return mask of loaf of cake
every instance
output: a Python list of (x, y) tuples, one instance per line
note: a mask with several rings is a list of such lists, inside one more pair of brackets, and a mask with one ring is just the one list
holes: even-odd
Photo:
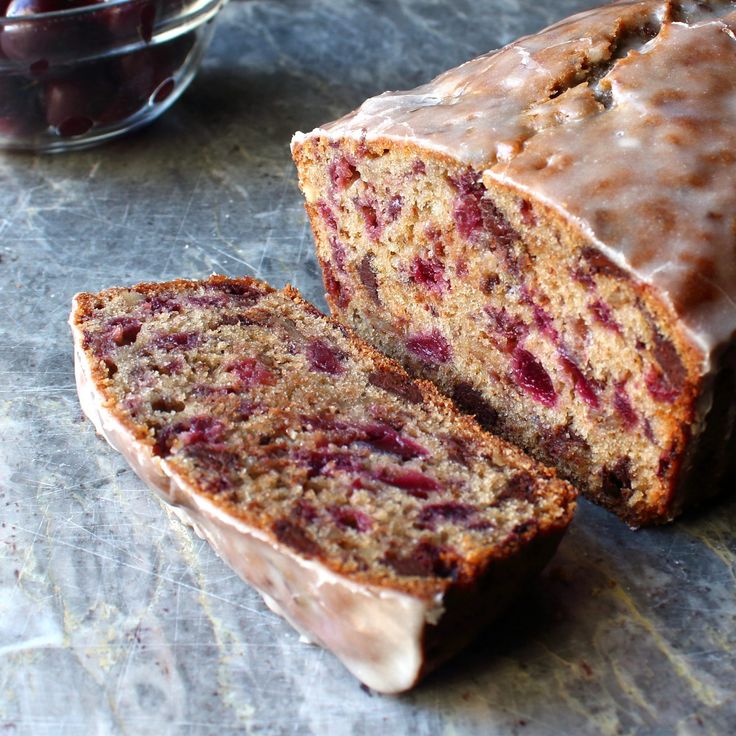
[(355, 676), (371, 688), (388, 693), (409, 689), (425, 673), (471, 639), (550, 558), (573, 514), (575, 493), (572, 487), (507, 443), (483, 432), (471, 418), (462, 415), (428, 382), (413, 382), (401, 368), (303, 300), (291, 287), (279, 292), (256, 280), (213, 277), (205, 281), (173, 281), (76, 295), (71, 317), (78, 388), (83, 410), (110, 444), (123, 454), (138, 475), (176, 509), (240, 576), (259, 590), (268, 605), (307, 637), (334, 652)]
[(644, 0), (616, 3), (578, 15), (447, 72), (417, 90), (381, 94), (338, 121), (293, 139), (292, 148), (332, 311), (361, 336), (415, 374), (431, 380), (488, 427), (557, 469), (590, 497), (635, 526), (670, 521), (687, 504), (713, 495), (736, 470), (736, 2)]

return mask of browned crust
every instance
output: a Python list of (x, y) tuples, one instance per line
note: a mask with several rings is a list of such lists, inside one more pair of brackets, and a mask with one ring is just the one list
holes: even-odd
[[(337, 562), (322, 555), (298, 555), (317, 560), (336, 574), (348, 576), (356, 581), (425, 598), (452, 587), (471, 586), (499, 562), (524, 553), (525, 548), (537, 537), (559, 540), (573, 517), (577, 493), (570, 484), (557, 478), (555, 471), (532, 460), (516, 447), (483, 431), (473, 418), (460, 413), (449, 399), (440, 394), (434, 385), (426, 381), (413, 381), (419, 388), (425, 401), (437, 411), (455, 417), (460, 426), (480, 443), (502, 453), (513, 465), (534, 473), (538, 484), (544, 484), (547, 498), (553, 497), (560, 514), (558, 518), (541, 517), (517, 532), (509, 535), (492, 548), (487, 548), (463, 566), (457, 581), (442, 579), (414, 579), (406, 581), (396, 581), (386, 576), (344, 570)], [(164, 290), (183, 292), (194, 285), (231, 283), (259, 288), (266, 294), (276, 291), (263, 282), (249, 277), (232, 278), (215, 275), (202, 281), (180, 279), (163, 283), (142, 283), (128, 288), (116, 287), (95, 294), (81, 293), (76, 296), (77, 308), (73, 315), (73, 323), (82, 329), (86, 320), (91, 316), (93, 304), (132, 290), (148, 296)], [(399, 364), (382, 355), (336, 319), (325, 315), (304, 299), (296, 288), (288, 285), (282, 292), (291, 300), (345, 335), (360, 354), (373, 360), (376, 366), (410, 378)], [(92, 375), (96, 388), (107, 400), (106, 409), (150, 452), (150, 459), (154, 457), (154, 441), (145, 425), (134, 423), (128, 415), (118, 410), (108, 389), (110, 382), (107, 372), (98, 360), (91, 360)], [(197, 489), (196, 481), (188, 475), (185, 469), (168, 460), (162, 460), (174, 473), (225, 513), (267, 534), (275, 546), (280, 545), (269, 525), (264, 525), (263, 519), (248, 513), (227, 499)]]
[[(479, 577), (469, 586), (452, 588), (444, 598), (445, 614), (436, 626), (427, 626), (424, 630), (423, 647), (425, 658), (417, 681), (448, 659), (452, 654), (468, 645), (477, 634), (481, 626), (481, 621), (489, 621), (502, 612), (523, 589), (529, 580), (536, 576), (555, 552), (563, 536), (564, 529), (536, 535), (517, 555), (493, 560)], [(482, 606), (483, 615), (479, 617), (479, 602)]]
[(193, 286), (207, 283), (214, 284), (237, 284), (255, 288), (266, 294), (276, 291), (265, 282), (247, 276), (232, 278), (216, 274), (213, 274), (205, 280), (189, 279), (176, 279), (166, 282), (141, 282), (130, 287), (112, 287), (96, 293), (84, 292), (77, 293), (75, 297), (78, 307), (75, 313), (75, 322), (80, 323), (80, 318), (85, 319), (93, 316), (92, 312), (95, 303), (113, 298), (118, 295), (134, 291), (147, 296), (156, 294), (162, 291), (184, 292)]

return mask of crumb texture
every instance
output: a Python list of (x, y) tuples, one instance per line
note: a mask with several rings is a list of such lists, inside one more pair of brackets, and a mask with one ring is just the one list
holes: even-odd
[[(688, 471), (704, 429), (721, 435), (724, 448), (735, 447), (733, 422), (710, 409), (717, 372), (733, 377), (733, 362), (725, 350), (736, 328), (735, 176), (736, 110), (734, 4), (730, 2), (686, 3), (617, 3), (579, 16), (448, 72), (415, 91), (378, 96), (338, 122), (295, 139), (294, 150), (331, 308), (361, 335), (416, 374), (428, 378), (484, 424), (558, 469), (591, 497), (635, 525), (668, 521), (682, 508)], [(730, 463), (719, 461), (711, 477), (724, 476)]]
[(80, 346), (107, 405), (133, 436), (176, 475), (229, 514), (258, 529), (302, 558), (315, 560), (356, 581), (429, 595), (457, 582), (471, 584), (493, 558), (506, 558), (537, 535), (564, 528), (572, 510), (572, 490), (513, 448), (479, 430), (427, 384), (412, 382), (405, 372), (303, 301), (294, 291), (276, 292), (257, 281), (214, 277), (208, 281), (150, 285), (79, 296), (73, 320)]

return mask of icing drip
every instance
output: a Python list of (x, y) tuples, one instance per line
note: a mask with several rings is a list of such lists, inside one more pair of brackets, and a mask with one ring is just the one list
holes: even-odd
[[(736, 1), (678, 2), (663, 0), (616, 3), (566, 19), (544, 31), (469, 62), (412, 91), (386, 93), (364, 103), (357, 111), (309, 135), (400, 140), (442, 153), (483, 173), (485, 183), (500, 182), (539, 198), (588, 235), (615, 263), (657, 288), (668, 299), (705, 355), (732, 339), (736, 330), (736, 105)], [(307, 136), (296, 134), (294, 144), (302, 143)]]

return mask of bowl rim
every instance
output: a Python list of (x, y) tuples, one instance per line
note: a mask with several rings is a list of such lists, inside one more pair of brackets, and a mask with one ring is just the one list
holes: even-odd
[[(94, 13), (107, 11), (111, 8), (137, 4), (142, 5), (150, 4), (155, 5), (161, 4), (164, 0), (103, 0), (93, 4), (69, 8), (55, 11), (17, 16), (0, 16), (0, 32), (5, 25), (15, 25), (32, 24), (36, 22), (46, 22), (94, 14)], [(187, 17), (194, 8), (200, 11), (213, 5), (225, 4), (228, 0), (193, 0), (189, 2), (182, 0), (182, 5), (178, 6), (172, 5), (172, 10), (176, 9), (177, 15), (186, 7)], [(156, 19), (158, 21), (172, 17), (173, 15), (164, 14)]]

